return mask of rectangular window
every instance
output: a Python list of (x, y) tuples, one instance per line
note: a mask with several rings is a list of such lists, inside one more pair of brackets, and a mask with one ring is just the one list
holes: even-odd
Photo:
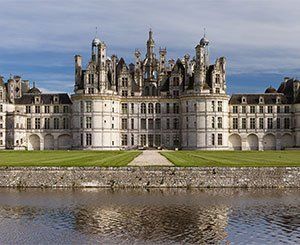
[(132, 118), (131, 121), (131, 129), (134, 129), (134, 118)]
[(54, 129), (59, 129), (59, 118), (54, 118)]
[(233, 118), (233, 129), (238, 129), (238, 118)]
[(256, 119), (254, 118), (250, 118), (250, 129), (255, 129), (256, 127)]
[(175, 129), (179, 129), (179, 119), (178, 118), (174, 118), (173, 121), (173, 128)]
[(259, 129), (264, 129), (264, 118), (259, 118)]
[(153, 130), (154, 128), (154, 123), (153, 119), (148, 119), (148, 128), (149, 130)]
[(218, 112), (222, 112), (222, 101), (218, 101)]
[(155, 129), (161, 129), (161, 119), (157, 118), (156, 120), (155, 118)]
[(122, 134), (121, 138), (122, 140), (122, 146), (126, 146), (127, 144), (127, 139), (128, 141), (127, 134)]
[(35, 113), (40, 113), (40, 106), (35, 106)]
[(166, 105), (166, 113), (169, 114), (170, 112), (170, 106), (168, 102)]
[(69, 129), (69, 119), (67, 118), (63, 118), (63, 129)]
[(175, 114), (179, 114), (179, 104), (178, 103), (174, 103), (173, 106), (173, 113)]
[(121, 107), (122, 105), (122, 112), (123, 114), (127, 114), (128, 110), (128, 104), (126, 103), (122, 103)]
[(277, 106), (277, 113), (280, 113), (281, 111), (280, 106)]
[(44, 110), (46, 114), (50, 113), (50, 106), (46, 106), (45, 105)]
[(218, 117), (218, 127), (219, 129), (222, 128), (222, 117)]
[(246, 129), (247, 126), (246, 122), (246, 118), (242, 118), (242, 129)]
[(55, 105), (57, 106), (54, 106), (54, 113), (59, 113), (59, 106)]
[(94, 88), (88, 88), (88, 93), (90, 94), (94, 94)]
[(263, 106), (259, 106), (259, 111), (260, 113), (264, 113), (264, 107)]
[(86, 117), (86, 128), (92, 128), (92, 117)]
[(143, 134), (140, 136), (141, 146), (146, 146), (146, 136), (147, 135)]
[(69, 113), (69, 106), (63, 106), (63, 113)]
[(92, 144), (92, 134), (88, 133), (86, 135), (86, 144), (87, 146), (91, 146)]
[(50, 129), (50, 118), (45, 118), (44, 121), (44, 128), (46, 129)]
[(267, 109), (268, 113), (273, 113), (273, 107), (272, 106), (268, 106)]
[(146, 119), (142, 118), (141, 121), (141, 129), (145, 130), (146, 128)]
[(40, 118), (35, 118), (35, 129), (40, 129), (41, 127), (40, 120), (41, 122)]
[(238, 106), (233, 106), (232, 110), (233, 108), (232, 112), (234, 113), (238, 113)]
[(281, 127), (281, 120), (282, 119), (278, 118), (276, 120), (276, 125), (277, 129), (280, 129)]
[(291, 112), (290, 111), (290, 107), (289, 106), (285, 106), (284, 108), (284, 112), (287, 113)]
[(245, 114), (246, 112), (246, 106), (242, 106), (242, 113)]
[(273, 129), (273, 118), (268, 118), (267, 121), (267, 128), (269, 129)]
[(82, 101), (80, 101), (80, 112), (84, 112), (84, 102)]
[(218, 134), (218, 145), (222, 145), (223, 144), (222, 135), (223, 134)]
[(256, 112), (255, 107), (256, 106), (251, 105), (250, 108), (250, 113), (254, 114)]
[(284, 129), (290, 129), (290, 118), (284, 118)]
[(134, 113), (134, 103), (131, 103), (131, 113)]
[(161, 135), (157, 134), (156, 136), (155, 134), (155, 145), (157, 146), (161, 146)]
[(126, 90), (122, 90), (122, 96), (127, 97), (128, 95), (128, 91)]
[(27, 129), (31, 129), (31, 118), (27, 118)]
[(31, 113), (31, 106), (26, 106), (26, 113)]
[(211, 106), (212, 111), (215, 111), (215, 101), (210, 102), (212, 103)]
[(122, 118), (121, 125), (121, 129), (125, 130), (124, 129), (126, 130), (128, 127), (128, 123), (127, 118)]
[(212, 117), (212, 119), (211, 124), (212, 122), (211, 127), (214, 128), (215, 128), (215, 117)]
[(174, 98), (179, 97), (179, 90), (173, 90), (173, 97), (176, 97)]
[(83, 134), (81, 132), (80, 137), (80, 143), (82, 147), (84, 143), (83, 140)]
[(213, 134), (212, 133), (211, 138), (212, 136), (211, 141), (212, 139), (211, 144), (214, 145), (215, 145), (215, 134)]
[(170, 119), (168, 117), (166, 120), (166, 129), (170, 129)]
[(134, 145), (134, 134), (131, 134), (131, 145)]

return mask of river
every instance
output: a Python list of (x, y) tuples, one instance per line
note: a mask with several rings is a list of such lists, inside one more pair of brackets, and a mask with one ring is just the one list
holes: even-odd
[(148, 190), (140, 189), (41, 189), (30, 189), (20, 190), (2, 188), (0, 192), (0, 244), (153, 244), (201, 244), (205, 243), (230, 244), (300, 244), (300, 189), (207, 189), (203, 190), (195, 189), (152, 189)]

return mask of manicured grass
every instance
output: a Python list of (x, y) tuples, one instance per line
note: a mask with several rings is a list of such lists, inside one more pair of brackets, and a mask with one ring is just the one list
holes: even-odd
[(59, 166), (63, 167), (82, 166), (96, 166), (107, 167), (114, 166), (116, 167), (125, 166), (141, 153), (137, 151), (0, 151), (0, 167), (9, 166), (17, 166), (15, 167), (24, 166)]
[(233, 166), (242, 167), (267, 167), (276, 166), (280, 167), (293, 166), (300, 166), (300, 151), (236, 151), (186, 151), (181, 151), (160, 152), (161, 154), (171, 161), (174, 165), (179, 166), (187, 167), (188, 166), (195, 166), (199, 167), (212, 166), (229, 167)]

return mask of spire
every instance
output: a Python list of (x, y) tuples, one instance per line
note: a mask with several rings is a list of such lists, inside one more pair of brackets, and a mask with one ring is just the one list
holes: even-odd
[(147, 43), (147, 56), (148, 58), (152, 58), (154, 51), (155, 42), (154, 42), (152, 29), (150, 27), (149, 33), (149, 37)]
[(35, 88), (35, 82), (33, 82), (33, 88)]
[(149, 40), (153, 39), (153, 35), (152, 28), (150, 26), (149, 33)]

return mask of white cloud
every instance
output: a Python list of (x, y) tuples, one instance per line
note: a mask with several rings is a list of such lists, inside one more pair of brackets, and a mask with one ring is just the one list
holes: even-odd
[[(282, 72), (299, 68), (300, 52), (300, 46), (297, 42), (300, 38), (300, 24), (299, 20), (300, 4), (299, 0), (286, 0), (283, 4), (282, 0), (217, 0), (211, 1), (201, 0), (113, 0), (109, 1), (93, 0), (53, 0), (49, 1), (29, 0), (9, 0), (1, 1), (0, 18), (0, 28), (1, 32), (0, 53), (7, 52), (16, 56), (15, 61), (20, 63), (35, 64), (40, 61), (41, 66), (71, 66), (73, 60), (72, 56), (77, 53), (84, 54), (84, 61), (87, 62), (91, 39), (95, 36), (94, 31), (95, 26), (99, 26), (99, 37), (107, 43), (109, 54), (116, 53), (128, 60), (132, 59), (134, 48), (145, 49), (148, 27), (153, 27), (157, 46), (166, 46), (170, 54), (176, 58), (188, 52), (194, 56), (194, 47), (203, 34), (203, 27), (207, 28), (207, 35), (211, 42), (212, 60), (217, 56), (227, 56), (229, 71), (234, 73), (245, 72)], [(24, 61), (17, 58), (17, 55), (25, 52), (33, 52), (45, 53), (45, 57), (40, 57), (39, 61), (31, 60)], [(52, 53), (64, 53), (69, 56), (70, 62), (47, 59), (47, 54)], [(0, 55), (0, 64), (5, 63), (6, 59)]]

